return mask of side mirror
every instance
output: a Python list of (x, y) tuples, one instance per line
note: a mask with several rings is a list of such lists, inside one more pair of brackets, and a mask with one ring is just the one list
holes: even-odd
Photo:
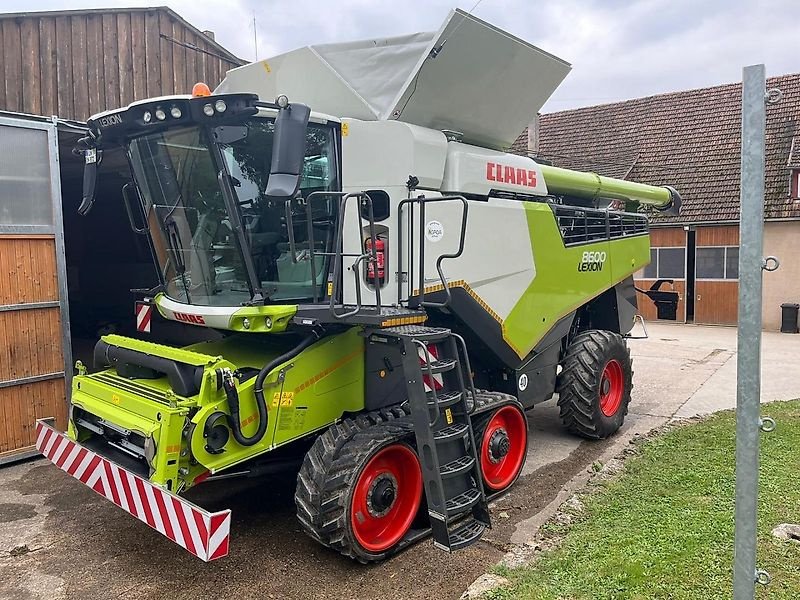
[(298, 190), (304, 162), (307, 126), (310, 115), (310, 107), (297, 103), (289, 105), (284, 95), (278, 100), (279, 110), (275, 123), (270, 174), (265, 194), (270, 197), (290, 198), (294, 196)]
[(102, 151), (90, 147), (83, 151), (85, 160), (83, 183), (83, 196), (82, 201), (78, 209), (78, 213), (82, 216), (86, 216), (92, 208), (94, 202), (97, 178), (98, 167), (100, 163), (102, 155)]

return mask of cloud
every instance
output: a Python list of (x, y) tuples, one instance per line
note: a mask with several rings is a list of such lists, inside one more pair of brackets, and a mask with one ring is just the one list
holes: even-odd
[[(572, 63), (573, 70), (545, 107), (545, 112), (741, 80), (741, 66), (764, 62), (770, 75), (800, 71), (800, 55), (797, 51), (797, 1), (789, 0), (560, 0), (556, 2), (536, 2), (529, 0), (481, 0), (474, 14)], [(247, 61), (255, 58), (252, 21), (255, 15), (259, 58), (264, 58), (305, 45), (395, 35), (437, 29), (456, 0), (295, 0), (288, 2), (249, 0), (167, 0), (167, 4), (197, 28), (214, 30), (218, 42)], [(63, 0), (4, 0), (1, 7), (7, 11), (63, 9)], [(153, 0), (87, 0), (82, 7), (151, 6)], [(469, 9), (475, 0), (467, 0), (462, 7)]]

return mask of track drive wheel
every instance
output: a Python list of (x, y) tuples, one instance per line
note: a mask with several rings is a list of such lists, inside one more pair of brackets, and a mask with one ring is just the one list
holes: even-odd
[(633, 374), (630, 354), (624, 340), (619, 334), (601, 330), (591, 330), (578, 334), (570, 345), (562, 361), (562, 368), (557, 387), (561, 421), (568, 430), (580, 436), (592, 439), (603, 439), (615, 433), (623, 424), (630, 400)]
[(419, 510), (423, 494), (423, 484), (420, 463), (415, 451), (407, 442), (414, 437), (410, 419), (403, 418), (366, 427), (341, 444), (332, 443), (335, 436), (327, 432), (318, 438), (306, 457), (298, 477), (296, 500), (299, 521), (308, 534), (323, 544), (363, 563), (384, 559), (396, 549), (408, 532)]
[(527, 453), (528, 434), (526, 418), (520, 406), (514, 403), (504, 405), (487, 414), (476, 417), (475, 442), (479, 451), (480, 467), (487, 493), (500, 492), (508, 488), (515, 482), (522, 470)]

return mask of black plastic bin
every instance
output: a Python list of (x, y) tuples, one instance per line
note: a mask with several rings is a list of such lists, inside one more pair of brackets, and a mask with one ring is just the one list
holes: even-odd
[(798, 314), (800, 310), (800, 304), (796, 303), (783, 303), (781, 306), (782, 311), (781, 328), (781, 333), (800, 333), (800, 329), (798, 327)]

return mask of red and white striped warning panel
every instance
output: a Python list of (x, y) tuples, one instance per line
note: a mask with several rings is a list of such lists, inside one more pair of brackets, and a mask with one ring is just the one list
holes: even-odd
[(429, 392), (433, 390), (438, 391), (444, 388), (443, 375), (441, 374), (433, 374), (431, 382), (431, 376), (426, 374), (425, 368), (428, 362), (428, 355), (431, 359), (431, 362), (435, 362), (438, 358), (438, 349), (434, 344), (429, 344), (426, 346), (427, 352), (422, 347), (418, 347), (418, 353), (423, 374), (424, 391)]
[(151, 320), (154, 306), (144, 302), (139, 302), (137, 301), (135, 305), (136, 323), (136, 327), (138, 332), (150, 333), (151, 329)]
[(49, 425), (40, 420), (36, 422), (37, 434), (36, 448), (54, 464), (124, 510), (204, 561), (209, 561), (224, 557), (228, 554), (231, 516), (230, 510), (210, 513), (180, 497), (166, 491), (80, 445)]

